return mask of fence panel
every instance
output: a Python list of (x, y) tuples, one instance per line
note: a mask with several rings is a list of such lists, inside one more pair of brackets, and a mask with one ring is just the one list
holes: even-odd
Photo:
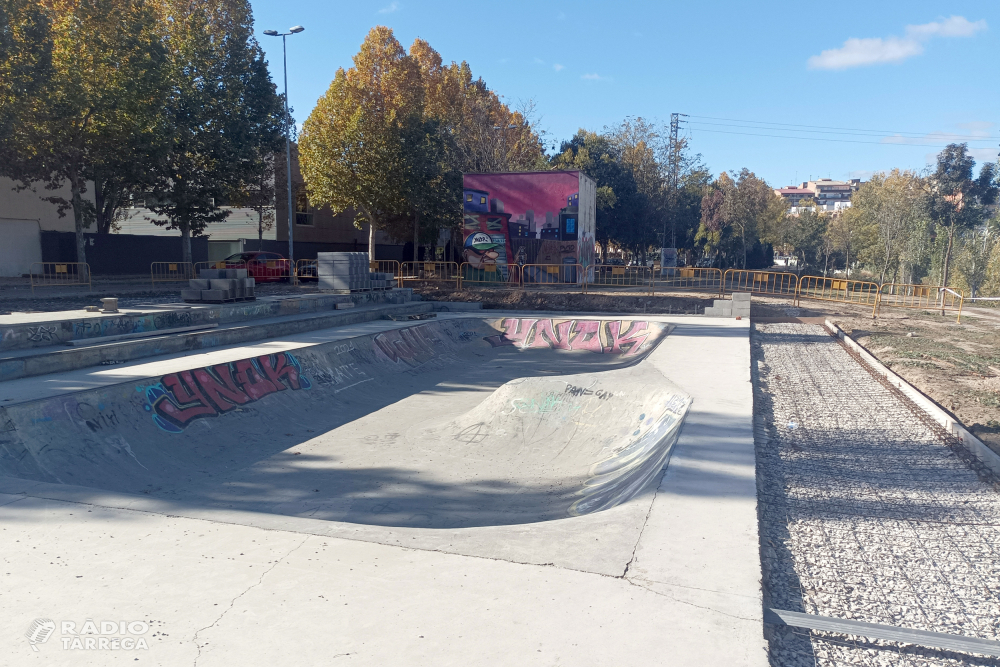
[(791, 273), (747, 270), (727, 269), (723, 277), (723, 292), (751, 292), (761, 294), (770, 294), (791, 296), (794, 301), (797, 290), (798, 280), (796, 275)]
[(654, 269), (655, 287), (668, 291), (679, 290), (687, 290), (717, 293), (722, 297), (723, 289), (723, 271), (717, 268), (701, 268), (691, 267), (667, 268), (668, 275), (664, 276), (659, 276), (655, 266)]
[(455, 262), (433, 261), (401, 262), (399, 266), (398, 280), (401, 287), (405, 281), (446, 282), (455, 282), (456, 288), (460, 287), (460, 277), (459, 265)]
[(192, 262), (153, 262), (150, 269), (151, 273), (151, 279), (153, 286), (157, 282), (174, 282), (187, 281), (194, 277)]
[(480, 288), (516, 289), (521, 287), (521, 267), (517, 265), (508, 265), (486, 264), (477, 266), (467, 263), (462, 263), (460, 269), (461, 280), (460, 284), (461, 288), (469, 287)]
[(218, 261), (212, 261), (198, 262), (193, 265), (194, 278), (198, 278), (199, 274), (202, 269), (247, 269), (246, 262), (242, 260), (236, 261), (216, 260)]
[(80, 286), (87, 285), (92, 291), (91, 272), (88, 263), (68, 262), (37, 262), (30, 265), (30, 283), (33, 294), (35, 287)]
[(878, 309), (884, 306), (916, 309), (937, 310), (944, 312), (957, 312), (956, 322), (960, 322), (961, 314), (964, 304), (964, 293), (955, 289), (924, 285), (888, 283), (883, 285), (879, 293), (878, 302)]
[(295, 275), (298, 281), (318, 281), (318, 260), (314, 259), (301, 259), (295, 261)]
[(370, 260), (370, 271), (373, 272), (390, 273), (394, 278), (398, 278), (400, 274), (400, 262), (396, 260)]
[(582, 291), (586, 287), (584, 279), (586, 275), (584, 267), (579, 264), (526, 264), (521, 267), (521, 277), (523, 288), (564, 287), (571, 285), (579, 285)]
[(653, 272), (651, 267), (636, 266), (630, 267), (610, 265), (596, 265), (591, 268), (592, 274), (585, 282), (584, 291), (594, 287), (603, 289), (614, 288), (621, 288), (638, 289), (652, 296), (653, 290)]
[(873, 307), (873, 317), (877, 307), (879, 288), (877, 284), (873, 282), (814, 276), (800, 276), (798, 284), (798, 299), (804, 298), (869, 306)]

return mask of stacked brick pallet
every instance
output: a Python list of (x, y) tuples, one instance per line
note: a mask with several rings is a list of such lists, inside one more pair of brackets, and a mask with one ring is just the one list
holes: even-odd
[(329, 253), (317, 253), (317, 273), (320, 290), (342, 293), (388, 289), (395, 286), (394, 276), (390, 273), (370, 272), (369, 253), (343, 252), (333, 252)]
[(182, 299), (186, 302), (203, 302), (218, 303), (241, 300), (255, 300), (255, 282), (253, 277), (248, 277), (246, 269), (200, 269), (198, 278), (189, 280), (189, 288), (182, 291)]
[(723, 299), (715, 299), (712, 307), (706, 307), (704, 315), (708, 316), (721, 317), (736, 317), (749, 318), (751, 305), (751, 293), (747, 292), (736, 292), (731, 294), (731, 300)]

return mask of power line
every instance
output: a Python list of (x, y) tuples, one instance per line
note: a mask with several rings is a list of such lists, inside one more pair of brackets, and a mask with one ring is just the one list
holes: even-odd
[(943, 148), (944, 146), (940, 144), (921, 144), (867, 141), (844, 139), (835, 139), (819, 137), (799, 136), (767, 134), (761, 134), (699, 128), (695, 128), (692, 123), (691, 129), (701, 132), (719, 133), (736, 135), (791, 139), (802, 141), (819, 141), (839, 143), (847, 143), (868, 144), (884, 146), (905, 146), (920, 147)]
[[(708, 120), (719, 120), (740, 123), (750, 123), (758, 125), (768, 125), (789, 127), (812, 128), (824, 130), (841, 130), (855, 132), (867, 132), (902, 135), (906, 134), (917, 135), (917, 138), (927, 136), (963, 136), (961, 135), (952, 135), (945, 133), (920, 133), (909, 131), (881, 130), (824, 126), (770, 122), (705, 116), (691, 115), (690, 118), (700, 118)], [(775, 127), (774, 129), (780, 129), (780, 127)], [(770, 129), (772, 128), (759, 128), (762, 129)]]
[[(723, 123), (717, 123), (701, 121), (694, 121), (697, 126), (707, 126), (730, 127), (763, 130), (785, 131), (802, 133), (825, 134), (852, 136), (886, 136), (886, 132), (854, 130), (846, 131), (796, 129), (778, 127), (761, 127), (754, 125)], [(996, 140), (990, 138), (972, 138), (967, 135), (938, 133), (919, 134), (915, 133), (907, 133), (914, 136), (906, 136), (900, 133), (892, 133), (891, 136), (909, 139), (934, 139), (940, 137), (942, 141), (953, 139), (962, 140), (966, 142), (979, 142), (992, 143)]]

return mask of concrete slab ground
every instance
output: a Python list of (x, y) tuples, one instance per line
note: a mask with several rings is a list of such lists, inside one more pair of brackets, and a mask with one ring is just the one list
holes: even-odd
[[(444, 529), (317, 519), (295, 507), (214, 487), (216, 498), (187, 485), (182, 493), (136, 493), (13, 477), (0, 478), (0, 533), (5, 546), (0, 573), (0, 650), (16, 664), (106, 665), (121, 662), (164, 665), (300, 664), (513, 665), (763, 665), (767, 662), (762, 631), (749, 354), (748, 322), (679, 317), (648, 317), (674, 328), (641, 363), (595, 374), (631, 374), (641, 382), (657, 371), (693, 400), (665, 474), (628, 501), (606, 510), (562, 519)], [(110, 369), (120, 375), (80, 377), (63, 387), (23, 384), (18, 399), (65, 396), (69, 386), (131, 382), (166, 373), (244, 359), (261, 351), (243, 347)], [(388, 421), (404, 405), (417, 409), (436, 394), (475, 407), (503, 382), (504, 376), (469, 387), (449, 387), (445, 377), (422, 395), (405, 397), (336, 428), (334, 443), (360, 437), (365, 428), (399, 431), (401, 426)], [(63, 635), (61, 622), (87, 619), (148, 622), (147, 650), (72, 649), (72, 635)], [(267, 353), (328, 344), (381, 330), (399, 330), (409, 323), (374, 322), (268, 342)], [(322, 434), (306, 438), (257, 464), (302, 474), (300, 460), (330, 444)], [(56, 622), (55, 635), (35, 652), (23, 634), (37, 617)], [(255, 481), (229, 475), (226, 484)], [(461, 319), (469, 314), (448, 313), (441, 320)]]

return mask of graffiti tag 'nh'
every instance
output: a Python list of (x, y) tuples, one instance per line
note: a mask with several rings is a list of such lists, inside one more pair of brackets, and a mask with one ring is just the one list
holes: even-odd
[(597, 353), (635, 355), (647, 347), (647, 339), (658, 337), (659, 331), (651, 328), (647, 321), (634, 321), (623, 331), (626, 321), (567, 320), (506, 318), (502, 322), (503, 334), (484, 337), (493, 347), (509, 345), (523, 349), (534, 348), (569, 350), (584, 350)]
[(302, 375), (299, 362), (291, 353), (283, 352), (163, 376), (158, 384), (138, 389), (145, 391), (146, 401), (145, 409), (152, 414), (153, 421), (163, 430), (179, 434), (193, 421), (201, 418), (216, 417), (237, 407), (257, 401), (268, 395), (288, 389), (295, 390), (312, 388), (310, 381)]

